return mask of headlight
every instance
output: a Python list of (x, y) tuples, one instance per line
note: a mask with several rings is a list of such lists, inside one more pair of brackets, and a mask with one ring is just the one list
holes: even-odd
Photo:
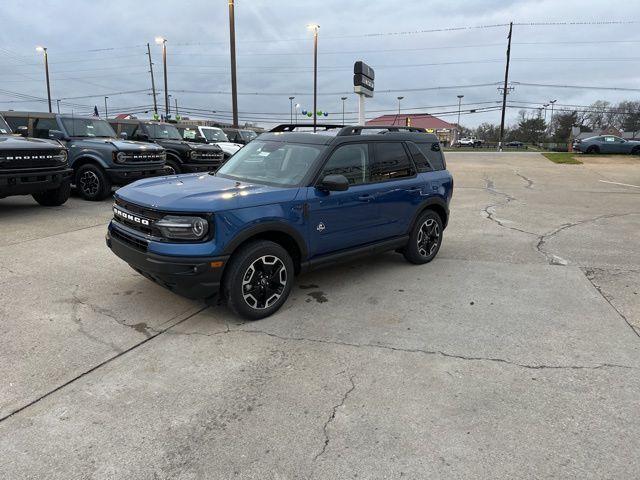
[(66, 150), (61, 150), (58, 155), (60, 163), (66, 163), (68, 156), (68, 155)]
[(124, 163), (126, 160), (126, 154), (123, 152), (115, 152), (115, 150), (112, 154), (113, 160), (114, 162), (119, 163)]
[(195, 157), (197, 152), (195, 151), (197, 150), (191, 150), (189, 153), (190, 158), (194, 158)]
[(205, 237), (209, 229), (209, 225), (207, 220), (201, 217), (191, 216), (179, 216), (167, 215), (154, 224), (166, 238), (184, 240), (199, 240)]

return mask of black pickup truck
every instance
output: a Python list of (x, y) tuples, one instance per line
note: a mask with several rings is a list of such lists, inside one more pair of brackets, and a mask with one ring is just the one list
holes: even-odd
[(45, 206), (57, 206), (66, 202), (70, 195), (72, 170), (68, 164), (66, 148), (54, 140), (44, 140), (25, 137), (27, 130), (21, 131), (23, 136), (13, 135), (9, 126), (0, 114), (0, 198), (16, 195), (32, 195), (37, 202)]

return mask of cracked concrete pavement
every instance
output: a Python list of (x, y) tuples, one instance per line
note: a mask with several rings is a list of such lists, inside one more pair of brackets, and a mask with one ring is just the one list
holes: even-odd
[(416, 268), (392, 253), (300, 276), (288, 302), (279, 314), (255, 323), (241, 322), (222, 307), (210, 307), (171, 294), (137, 275), (104, 248), (104, 227), (110, 216), (110, 202), (90, 203), (74, 198), (65, 206), (45, 210), (26, 197), (0, 200), (0, 285), (2, 289), (0, 351), (0, 478), (184, 479), (207, 478), (637, 478), (640, 474), (639, 420), (640, 392), (640, 190), (604, 182), (640, 185), (640, 161), (557, 165), (536, 154), (469, 153), (446, 155), (456, 183), (450, 224), (437, 260)]

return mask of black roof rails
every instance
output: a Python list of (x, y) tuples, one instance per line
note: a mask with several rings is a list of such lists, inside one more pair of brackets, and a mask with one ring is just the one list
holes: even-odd
[(426, 129), (418, 127), (403, 126), (393, 125), (371, 125), (363, 126), (360, 125), (356, 126), (351, 126), (345, 127), (336, 135), (341, 136), (358, 135), (362, 133), (362, 130), (386, 130), (389, 132), (395, 132), (404, 131), (422, 133), (426, 133)]
[[(313, 123), (298, 123), (296, 124), (281, 124), (271, 129), (270, 132), (291, 132), (300, 127), (311, 128), (315, 127)], [(341, 129), (345, 127), (343, 124), (317, 124), (315, 129), (324, 130), (335, 129), (339, 128)]]

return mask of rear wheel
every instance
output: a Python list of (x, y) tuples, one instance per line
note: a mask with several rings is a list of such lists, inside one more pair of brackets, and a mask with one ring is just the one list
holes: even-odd
[(104, 171), (99, 166), (91, 164), (85, 164), (78, 169), (75, 176), (75, 186), (83, 199), (93, 201), (97, 201), (105, 199), (111, 192), (111, 182), (107, 177)]
[(268, 316), (276, 312), (285, 302), (291, 290), (294, 274), (294, 267), (292, 259), (288, 252), (280, 245), (269, 241), (258, 240), (249, 243), (242, 247), (232, 256), (224, 276), (222, 288), (228, 307), (236, 314), (250, 320), (257, 320)]
[(413, 228), (407, 245), (403, 250), (403, 254), (406, 260), (415, 264), (422, 264), (430, 262), (437, 254), (441, 245), (443, 226), (440, 216), (431, 210), (426, 210), (418, 219)]
[(65, 180), (58, 188), (44, 191), (44, 192), (35, 193), (31, 196), (41, 205), (46, 206), (58, 206), (64, 204), (70, 196), (71, 186), (70, 180)]
[(631, 152), (632, 155), (640, 155), (640, 146), (637, 146), (636, 148), (635, 146)]

